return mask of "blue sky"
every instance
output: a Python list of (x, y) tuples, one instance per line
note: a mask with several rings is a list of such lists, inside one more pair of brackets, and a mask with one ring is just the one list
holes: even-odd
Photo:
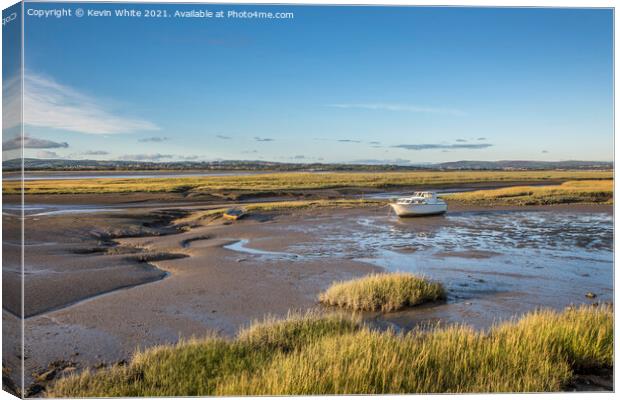
[(21, 75), (21, 47), (20, 43), (21, 27), (20, 9), (19, 5), (14, 5), (2, 11), (2, 17), (5, 22), (2, 28), (3, 30), (2, 41), (2, 55), (3, 63), (2, 67), (3, 93), (2, 101), (3, 109), (3, 159), (12, 159), (21, 157), (21, 143), (19, 140), (21, 133), (21, 104), (20, 89), (18, 85)]
[[(381, 162), (408, 163), (471, 160), (529, 159), (534, 160), (613, 160), (612, 14), (610, 10), (533, 9), (243, 6), (157, 5), (168, 12), (204, 9), (294, 12), (294, 19), (280, 20), (175, 18), (157, 19), (76, 17), (48, 18), (25, 16), (26, 132), (31, 144), (26, 156), (99, 159), (184, 160), (251, 159), (291, 162)], [(63, 7), (113, 10), (121, 6), (112, 4), (70, 4)], [(59, 4), (26, 3), (26, 9), (62, 8)], [(133, 9), (154, 8), (136, 4)]]

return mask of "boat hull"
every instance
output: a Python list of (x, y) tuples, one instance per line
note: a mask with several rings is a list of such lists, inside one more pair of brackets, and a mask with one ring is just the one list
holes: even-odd
[(399, 217), (411, 217), (431, 215), (437, 215), (445, 213), (447, 210), (447, 204), (395, 204), (389, 204), (395, 212)]
[(227, 219), (228, 220), (237, 220), (243, 217), (245, 214), (242, 210), (232, 209), (228, 209), (230, 210), (226, 210), (223, 214), (223, 218)]

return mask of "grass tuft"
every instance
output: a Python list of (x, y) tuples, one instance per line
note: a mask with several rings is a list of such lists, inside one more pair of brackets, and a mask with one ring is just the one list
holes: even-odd
[(136, 354), (128, 366), (115, 366), (94, 372), (89, 371), (59, 379), (45, 395), (52, 397), (259, 395), (432, 393), (507, 392), (542, 392), (563, 390), (570, 384), (575, 371), (591, 368), (609, 368), (613, 366), (613, 312), (611, 306), (606, 305), (598, 307), (584, 306), (559, 312), (544, 310), (532, 312), (521, 318), (495, 326), (488, 332), (480, 332), (464, 326), (440, 327), (425, 331), (415, 330), (407, 334), (373, 331), (343, 317), (312, 314), (290, 316), (285, 320), (267, 320), (242, 331), (235, 340), (227, 340), (211, 337), (170, 346), (161, 346)]
[(445, 299), (445, 292), (443, 286), (437, 282), (432, 282), (424, 278), (407, 273), (379, 273), (350, 281), (334, 283), (324, 292), (319, 295), (319, 300), (324, 304), (352, 309), (358, 311), (374, 311), (379, 310), (387, 312), (394, 311), (407, 307), (418, 305), (423, 303)]

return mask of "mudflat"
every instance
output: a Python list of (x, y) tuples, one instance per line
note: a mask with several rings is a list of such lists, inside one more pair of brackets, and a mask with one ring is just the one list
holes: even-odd
[[(318, 308), (317, 295), (335, 281), (345, 280), (384, 270), (409, 270), (441, 281), (448, 288), (448, 301), (390, 314), (366, 313), (365, 318), (372, 324), (406, 330), (422, 324), (462, 322), (482, 328), (541, 306), (559, 309), (571, 304), (609, 301), (613, 298), (612, 269), (612, 205), (571, 205), (524, 207), (491, 207), (452, 205), (446, 216), (400, 220), (385, 207), (303, 209), (253, 213), (234, 223), (208, 218), (187, 224), (177, 223), (183, 216), (216, 205), (213, 201), (176, 206), (147, 203), (139, 206), (91, 210), (68, 207), (30, 211), (27, 215), (25, 279), (26, 295), (26, 377), (30, 377), (62, 363), (83, 368), (127, 360), (135, 349), (214, 333), (232, 337), (241, 327), (269, 315), (283, 316), (290, 311)], [(3, 320), (16, 324), (20, 306), (10, 288), (19, 279), (18, 246), (11, 251), (11, 262), (4, 266), (5, 291)], [(4, 214), (5, 227), (20, 223), (16, 217)], [(6, 348), (17, 348), (14, 338), (4, 337)], [(6, 361), (9, 366), (20, 363), (17, 352)], [(597, 293), (595, 300), (584, 297), (586, 292)]]

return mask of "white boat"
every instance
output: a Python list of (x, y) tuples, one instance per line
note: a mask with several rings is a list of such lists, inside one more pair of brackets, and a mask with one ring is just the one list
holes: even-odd
[(436, 193), (432, 192), (415, 192), (412, 196), (400, 198), (389, 204), (399, 217), (408, 217), (441, 214), (447, 212), (447, 205), (445, 201), (437, 197)]

